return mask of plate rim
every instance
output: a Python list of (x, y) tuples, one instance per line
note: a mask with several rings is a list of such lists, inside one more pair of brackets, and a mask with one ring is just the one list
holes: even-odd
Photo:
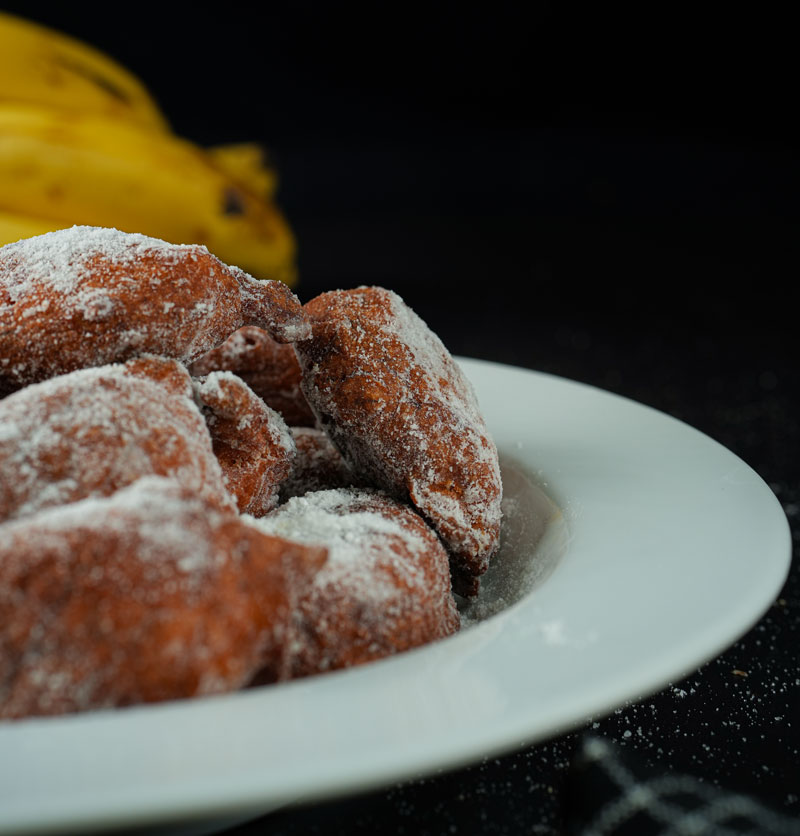
[[(625, 702), (658, 691), (672, 680), (695, 670), (742, 636), (759, 620), (785, 582), (791, 563), (791, 536), (787, 518), (775, 494), (746, 462), (709, 436), (680, 419), (632, 399), (587, 383), (515, 365), (457, 356), (469, 379), (486, 375), (520, 375), (543, 386), (571, 392), (578, 397), (599, 398), (625, 412), (630, 410), (670, 426), (738, 467), (738, 473), (756, 492), (761, 491), (764, 513), (772, 514), (775, 541), (770, 558), (771, 575), (734, 626), (726, 622), (716, 637), (706, 640), (702, 648), (687, 657), (685, 666), (653, 662), (646, 689), (637, 688), (620, 702), (620, 688), (607, 682), (595, 695), (589, 712), (567, 702), (558, 722), (545, 727), (522, 723), (517, 713), (502, 728), (498, 723), (493, 732), (475, 733), (469, 741), (451, 747), (448, 752), (415, 764), (414, 749), (407, 753), (403, 762), (384, 764), (367, 775), (330, 775), (325, 785), (279, 793), (258, 783), (263, 774), (215, 796), (212, 788), (201, 798), (178, 783), (160, 789), (159, 797), (152, 796), (150, 807), (126, 807), (124, 794), (104, 806), (95, 804), (94, 813), (79, 804), (37, 812), (18, 803), (15, 809), (4, 809), (0, 832), (60, 831), (71, 828), (134, 825), (182, 820), (188, 816), (209, 817), (251, 809), (256, 813), (300, 798), (317, 800), (373, 788), (441, 770), (457, 768), (484, 756), (495, 756), (523, 745), (530, 745), (581, 725), (590, 717), (605, 714)], [(234, 708), (260, 700), (269, 701), (269, 694), (250, 691), (227, 696), (68, 717), (35, 719), (0, 725), (0, 752), (10, 744), (19, 752), (24, 750), (25, 729), (37, 730), (37, 746), (43, 746), (44, 731), (57, 732), (59, 739), (79, 737), (82, 729), (91, 735), (104, 725), (149, 726), (148, 718), (176, 716), (176, 712), (216, 716), (226, 700)], [(276, 687), (286, 694), (302, 694), (304, 700), (313, 686), (337, 696), (351, 682), (372, 687), (384, 677), (397, 678), (422, 658), (444, 656), (446, 647), (467, 646), (471, 653), (473, 641), (464, 633), (433, 646), (419, 649), (354, 670), (325, 674), (325, 682), (289, 682)], [(526, 599), (471, 630), (505, 630), (524, 608)], [(8, 800), (0, 763), (0, 806), (8, 808)], [(545, 475), (558, 495), (559, 477), (548, 470)], [(476, 388), (483, 407), (482, 390), (491, 388), (485, 379)], [(581, 517), (573, 517), (567, 525), (581, 527)], [(23, 765), (33, 773), (33, 761)], [(505, 451), (514, 459), (515, 450)]]

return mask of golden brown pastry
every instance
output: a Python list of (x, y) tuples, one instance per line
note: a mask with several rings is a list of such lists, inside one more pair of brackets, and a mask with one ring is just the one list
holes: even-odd
[(450, 635), (459, 629), (459, 617), (451, 591), (448, 556), (437, 536), (416, 512), (385, 494), (374, 490), (341, 489), (307, 493), (304, 497), (295, 497), (255, 523), (260, 529), (274, 535), (309, 544), (324, 545), (328, 550), (328, 559), (297, 606), (291, 672), (298, 677), (370, 662)]
[(292, 345), (278, 343), (263, 329), (256, 326), (244, 326), (233, 333), (224, 343), (208, 352), (191, 364), (190, 370), (193, 375), (202, 376), (216, 370), (232, 372), (246, 382), (250, 388), (272, 408), (281, 414), (289, 426), (314, 426), (315, 418), (300, 388), (301, 371)]
[(166, 479), (148, 476), (109, 498), (87, 499), (0, 526), (0, 719), (12, 719), (35, 715), (50, 715), (227, 692), (245, 686), (258, 671), (263, 680), (286, 678), (291, 631), (290, 614), (297, 598), (325, 560), (325, 551), (273, 538), (243, 522), (234, 512), (221, 511)]
[(213, 449), (209, 431), (194, 398), (191, 378), (185, 368), (175, 360), (146, 356), (128, 362), (75, 371), (22, 389), (0, 401), (0, 521), (29, 515), (41, 509), (92, 496), (107, 496), (145, 475), (170, 476), (211, 503), (231, 509), (235, 507)]
[(279, 281), (257, 281), (236, 267), (226, 266), (201, 245), (175, 245), (153, 238), (107, 228), (78, 226), (14, 242), (0, 248), (0, 391), (7, 391), (75, 369), (122, 361), (146, 353), (165, 355), (188, 363), (224, 341), (235, 330), (250, 323), (266, 329), (274, 339), (287, 343), (308, 335), (308, 324), (296, 297)]
[(259, 516), (272, 509), (278, 502), (278, 489), (291, 472), (296, 452), (294, 439), (281, 416), (267, 405), (237, 376), (229, 372), (214, 372), (193, 381), (195, 396), (202, 409), (212, 440), (214, 454), (221, 465), (226, 486), (235, 498), (239, 511)]
[(306, 303), (305, 308), (312, 320), (313, 337), (295, 345), (303, 373), (303, 390), (320, 423), (355, 471), (376, 485), (412, 503), (439, 533), (451, 554), (454, 589), (464, 596), (475, 596), (479, 590), (479, 579), (499, 545), (502, 487), (497, 452), (478, 407), (473, 389), (443, 344), (397, 294), (381, 288), (363, 287), (325, 293)]
[(282, 503), (294, 496), (301, 496), (311, 491), (354, 486), (367, 487), (353, 470), (322, 429), (310, 427), (289, 427), (297, 449), (290, 473), (280, 487), (279, 498)]

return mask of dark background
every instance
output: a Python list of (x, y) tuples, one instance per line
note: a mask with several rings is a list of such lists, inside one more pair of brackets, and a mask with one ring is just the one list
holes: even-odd
[[(547, 3), (346, 4), (299, 2), (254, 7), (235, 4), (173, 15), (119, 7), (118, 16), (6, 4), (4, 8), (53, 25), (109, 52), (145, 80), (180, 135), (204, 144), (256, 139), (268, 145), (282, 177), (278, 199), (299, 239), (301, 300), (331, 288), (378, 283), (400, 292), (455, 352), (549, 371), (619, 392), (677, 416), (722, 442), (755, 468), (779, 496), (797, 536), (800, 503), (797, 345), (798, 135), (796, 127), (796, 47), (788, 20), (769, 5), (641, 4), (639, 8)], [(753, 794), (782, 812), (800, 816), (800, 727), (798, 657), (800, 594), (796, 569), (778, 601), (754, 630), (690, 678), (637, 705), (597, 720), (592, 730), (657, 766), (688, 772), (716, 785)], [(565, 814), (563, 786), (581, 731), (459, 772), (375, 795), (274, 815), (247, 832), (282, 833), (556, 833)]]
[[(738, 12), (708, 4), (608, 8), (608, 4), (334, 3), (298, 2), (254, 7), (231, 3), (208, 12), (142, 9), (120, 16), (8, 3), (5, 8), (48, 23), (103, 48), (144, 79), (179, 134), (201, 143), (259, 139), (270, 148), (283, 179), (279, 196), (300, 243), (301, 296), (362, 281), (390, 285), (446, 330), (449, 310), (468, 317), (469, 328), (456, 328), (454, 349), (486, 354), (493, 342), (473, 312), (515, 310), (514, 328), (528, 332), (554, 320), (595, 326), (601, 318), (637, 332), (671, 321), (691, 338), (712, 324), (742, 331), (741, 338), (793, 324), (782, 280), (796, 280), (795, 239), (798, 174), (794, 51), (790, 24), (767, 6)], [(535, 364), (526, 334), (501, 358)]]

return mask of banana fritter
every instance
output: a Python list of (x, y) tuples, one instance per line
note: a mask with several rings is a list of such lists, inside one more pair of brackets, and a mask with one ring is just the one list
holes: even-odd
[(112, 228), (74, 227), (0, 247), (0, 720), (114, 707), (215, 693), (367, 663), (448, 636), (461, 627), (453, 592), (472, 598), (499, 544), (502, 488), (498, 457), (471, 386), (439, 339), (396, 293), (374, 286), (324, 293), (303, 306), (281, 282), (258, 281), (198, 246), (181, 246)]
[(294, 496), (301, 496), (311, 491), (348, 487), (367, 487), (353, 470), (322, 429), (310, 427), (291, 427), (290, 430), (296, 446), (296, 453), (290, 473), (280, 487), (279, 495), (280, 501), (284, 502)]
[(257, 673), (263, 681), (287, 678), (294, 604), (325, 560), (325, 550), (273, 538), (245, 523), (235, 512), (222, 511), (166, 479), (148, 476), (107, 499), (87, 499), (0, 526), (0, 719), (59, 714), (227, 692), (245, 686)]
[(278, 489), (291, 472), (296, 452), (295, 441), (280, 414), (266, 405), (241, 379), (229, 372), (214, 372), (193, 381), (195, 396), (202, 408), (212, 440), (214, 453), (222, 468), (226, 485), (235, 498), (239, 511), (259, 516), (272, 509), (278, 503)]
[(309, 327), (299, 302), (282, 282), (256, 280), (237, 267), (227, 266), (200, 245), (174, 245), (154, 238), (103, 227), (72, 227), (12, 243), (0, 248), (0, 394), (75, 369), (123, 361), (146, 352), (171, 357), (189, 363), (222, 342), (237, 329), (250, 324), (263, 328), (275, 339), (285, 343), (308, 336)]
[(192, 381), (184, 367), (175, 360), (146, 356), (128, 362), (75, 371), (23, 388), (0, 401), (0, 522), (90, 496), (107, 496), (145, 475), (170, 476), (219, 507), (234, 508), (205, 420), (194, 400)]
[(245, 326), (234, 332), (224, 343), (208, 352), (191, 364), (190, 370), (193, 375), (201, 376), (217, 370), (232, 372), (242, 379), (268, 405), (281, 414), (289, 426), (314, 426), (315, 418), (300, 388), (301, 371), (292, 345), (279, 343), (263, 329), (256, 326)]
[(452, 594), (447, 553), (435, 533), (415, 511), (382, 492), (364, 489), (342, 489), (312, 492), (292, 499), (255, 523), (260, 529), (273, 535), (328, 548), (328, 559), (297, 605), (291, 667), (292, 676), (299, 677), (376, 660), (448, 636), (459, 629), (460, 620)]
[(312, 319), (313, 337), (295, 345), (303, 373), (303, 390), (321, 425), (356, 472), (377, 486), (411, 502), (435, 528), (451, 553), (454, 589), (469, 598), (478, 594), (479, 579), (499, 545), (502, 487), (497, 451), (484, 422), (473, 389), (442, 342), (396, 293), (375, 286), (327, 292), (307, 302), (305, 309)]

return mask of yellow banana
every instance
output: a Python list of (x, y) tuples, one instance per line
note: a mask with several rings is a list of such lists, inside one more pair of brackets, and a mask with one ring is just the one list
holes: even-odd
[(65, 224), (54, 221), (0, 211), (0, 246), (24, 238), (31, 237), (64, 227)]
[(75, 224), (106, 226), (150, 235), (176, 243), (201, 243), (226, 263), (235, 264), (258, 278), (275, 278), (292, 285), (295, 279), (295, 242), (283, 215), (272, 202), (258, 198), (212, 163), (204, 149), (173, 135), (142, 129), (133, 124), (86, 114), (66, 114), (50, 109), (0, 104), (0, 212), (51, 219), (60, 226)]
[(32, 104), (75, 112), (87, 112), (131, 121), (151, 129), (168, 130), (167, 121), (149, 92), (138, 78), (104, 53), (78, 40), (28, 20), (0, 11), (0, 101)]
[(266, 149), (257, 142), (242, 142), (211, 147), (207, 149), (213, 163), (246, 188), (252, 191), (259, 197), (267, 200), (272, 199), (277, 187), (277, 175), (274, 169), (269, 163)]

